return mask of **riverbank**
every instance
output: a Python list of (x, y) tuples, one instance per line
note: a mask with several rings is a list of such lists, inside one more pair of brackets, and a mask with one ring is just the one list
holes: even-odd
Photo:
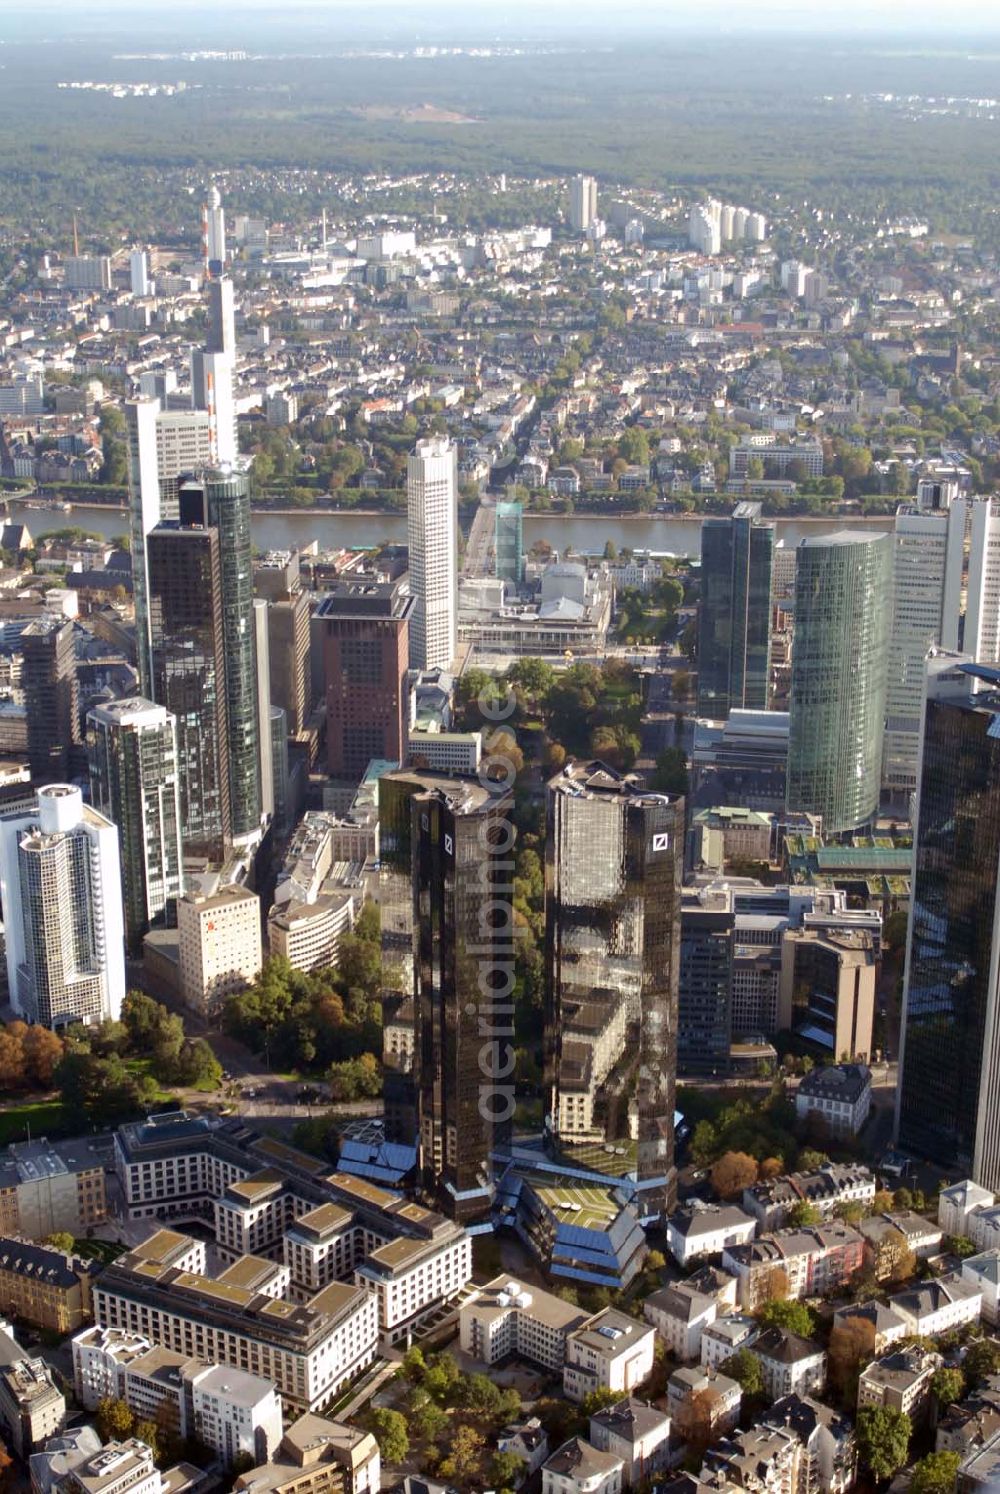
[[(598, 512), (578, 511), (568, 514), (557, 511), (536, 511), (525, 509), (524, 521), (534, 523), (638, 523), (675, 522), (692, 523), (719, 516), (714, 514), (683, 510), (654, 512), (613, 510)], [(286, 508), (254, 505), (252, 509), (252, 519), (289, 518), (305, 520), (312, 516), (323, 518), (406, 520), (405, 509), (315, 506)], [(821, 525), (843, 528), (870, 525), (886, 528), (894, 516), (890, 514), (856, 514), (848, 513), (810, 514), (769, 513), (764, 509), (762, 519), (776, 524)], [(73, 501), (70, 510), (128, 515), (128, 504)], [(29, 511), (61, 511), (59, 503), (48, 504), (35, 500), (10, 497), (6, 502)]]
[[(561, 555), (568, 549), (581, 554), (600, 556), (609, 541), (618, 550), (647, 551), (657, 555), (696, 558), (701, 554), (703, 515), (574, 515), (528, 513), (523, 519), (524, 550), (543, 540)], [(362, 512), (357, 510), (254, 510), (251, 515), (253, 542), (259, 551), (305, 549), (315, 542), (321, 550), (361, 550), (388, 544), (406, 544), (407, 522), (405, 513)], [(11, 522), (24, 522), (32, 536), (77, 526), (113, 540), (128, 531), (128, 511), (120, 506), (80, 503), (67, 512), (60, 506), (39, 509), (11, 500), (6, 508)], [(802, 538), (860, 528), (868, 532), (893, 529), (893, 517), (861, 516), (834, 518), (813, 515), (804, 518), (774, 517), (777, 544), (792, 549)]]
[[(729, 516), (713, 512), (683, 511), (655, 511), (651, 512), (610, 510), (605, 512), (578, 511), (568, 514), (557, 511), (547, 512), (525, 509), (524, 521), (589, 522), (593, 521), (616, 522), (701, 522), (706, 519)], [(840, 528), (871, 524), (884, 527), (894, 519), (894, 514), (879, 514), (857, 515), (850, 513), (811, 514), (769, 513), (764, 509), (761, 516), (764, 521), (779, 524), (812, 524), (835, 525)], [(734, 499), (732, 507), (740, 500)]]

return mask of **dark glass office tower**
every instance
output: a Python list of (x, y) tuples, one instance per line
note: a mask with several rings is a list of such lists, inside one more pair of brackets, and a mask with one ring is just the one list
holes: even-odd
[(48, 783), (65, 781), (70, 775), (73, 749), (79, 744), (78, 696), (73, 623), (54, 619), (39, 619), (28, 624), (19, 637), (22, 656), (22, 683), (27, 714), (27, 752), (33, 785), (37, 787)]
[(254, 598), (250, 517), (250, 485), (247, 473), (229, 468), (206, 471), (181, 483), (178, 497), (181, 524), (202, 524), (217, 530), (221, 585), (223, 643), (228, 731), (227, 737), (233, 837), (238, 840), (259, 832), (261, 817), (258, 698), (252, 606)]
[(682, 899), (678, 1029), (678, 1061), (681, 1072), (723, 1075), (729, 1071), (732, 1034), (732, 997), (735, 914), (731, 888), (715, 885), (708, 887), (685, 889)]
[[(418, 1102), (421, 1160), (426, 1187), (433, 1185), (446, 1212), (463, 1221), (485, 1214), (492, 1199), (491, 1153), (508, 1149), (513, 1109), (513, 998), (505, 992), (506, 1017), (491, 1010), (492, 975), (487, 983), (482, 972), (512, 967), (513, 955), (510, 924), (499, 925), (498, 885), (509, 886), (511, 876), (496, 863), (511, 859), (492, 847), (502, 837), (512, 800), (494, 797), (478, 783), (465, 782), (458, 793), (435, 784), (413, 799), (415, 917), (417, 924), (415, 977), (419, 1075)], [(486, 1061), (483, 1049), (490, 1048), (495, 1056)]]
[(996, 966), (1000, 953), (1000, 901), (997, 894), (1000, 859), (1000, 670), (967, 662), (955, 654), (930, 659), (915, 833), (915, 860), (905, 981), (897, 1121), (898, 1143), (908, 1152), (947, 1167), (951, 1176), (970, 1175), (986, 1188), (1000, 1189), (1000, 998)]
[(546, 982), (545, 1057), (549, 1139), (564, 1160), (637, 1180), (641, 1213), (651, 1217), (670, 1207), (675, 1193), (674, 1116), (684, 824), (684, 801), (645, 791), (637, 775), (622, 775), (599, 762), (569, 764), (548, 786), (546, 857)]
[(217, 530), (171, 521), (157, 525), (147, 538), (152, 676), (155, 701), (170, 711), (176, 720), (182, 839), (185, 851), (222, 859), (232, 842), (221, 566)]
[(771, 599), (775, 527), (761, 521), (761, 504), (748, 502), (738, 504), (730, 518), (707, 519), (702, 523), (701, 584), (698, 648), (698, 715), (724, 720), (732, 709), (767, 709), (770, 667)]
[[(503, 916), (512, 857), (506, 823), (511, 806), (510, 796), (493, 794), (477, 780), (402, 772), (383, 776), (379, 783), (383, 908), (383, 952), (388, 1002), (385, 1015), (387, 1127), (395, 1140), (417, 1141), (424, 1187), (449, 1215), (465, 1222), (486, 1216), (492, 1199), (492, 1154), (508, 1151), (513, 1107), (513, 1011), (504, 971), (512, 972), (513, 953), (509, 921)], [(408, 1064), (402, 1055), (412, 1031), (412, 1055)], [(416, 1119), (416, 1134), (405, 1134), (408, 1118)], [(410, 902), (406, 908), (407, 865)]]
[(414, 920), (412, 798), (430, 782), (430, 776), (398, 771), (381, 775), (378, 786), (379, 834), (379, 900), (381, 920), (384, 1122), (388, 1141), (415, 1146), (417, 1142), (416, 1040), (416, 1016), (414, 996)]

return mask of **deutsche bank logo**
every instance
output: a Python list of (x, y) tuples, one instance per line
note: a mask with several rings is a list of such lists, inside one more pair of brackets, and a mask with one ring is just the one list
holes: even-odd
[(669, 849), (670, 843), (670, 838), (669, 833), (659, 833), (653, 835), (651, 851), (654, 853), (665, 851)]
[(453, 854), (453, 837), (449, 834), (445, 834), (444, 840), (445, 854), (449, 855)]

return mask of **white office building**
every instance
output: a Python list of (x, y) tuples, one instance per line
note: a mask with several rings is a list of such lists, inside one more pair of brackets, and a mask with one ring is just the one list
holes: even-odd
[(407, 467), (407, 502), (410, 591), (417, 600), (410, 619), (409, 666), (416, 669), (450, 668), (456, 651), (457, 635), (457, 450), (447, 438), (435, 437), (419, 441)]
[(150, 296), (149, 260), (146, 251), (142, 249), (133, 249), (130, 254), (129, 262), (130, 272), (130, 288), (133, 295), (141, 298)]
[(718, 255), (721, 249), (721, 212), (717, 215), (712, 210), (713, 204), (695, 203), (690, 207), (688, 225), (688, 237), (691, 247), (706, 255)]
[(207, 1016), (216, 1010), (226, 997), (252, 984), (262, 967), (262, 942), (259, 899), (256, 893), (236, 885), (226, 885), (209, 895), (189, 893), (178, 901), (177, 912), (181, 996), (186, 1005)]
[(83, 802), (79, 788), (56, 783), (39, 789), (35, 811), (0, 820), (0, 886), (4, 915), (9, 992), (13, 1009), (27, 1020), (55, 1029), (74, 1022), (93, 1023), (119, 1018), (126, 987), (124, 929), (118, 831), (115, 825)]
[(963, 651), (976, 661), (993, 665), (1000, 664), (1000, 505), (990, 498), (975, 500), (970, 506), (968, 588)]
[(907, 795), (915, 791), (919, 756), (919, 737), (924, 695), (926, 654), (934, 646), (957, 651), (967, 504), (958, 498), (948, 507), (930, 508), (904, 504), (897, 512), (893, 537), (893, 607), (889, 651), (886, 723), (883, 751), (882, 786), (886, 793)]
[(198, 1440), (215, 1451), (228, 1468), (241, 1453), (251, 1457), (255, 1465), (269, 1461), (281, 1441), (282, 1431), (281, 1402), (271, 1381), (232, 1366), (213, 1365), (202, 1367), (188, 1377), (193, 1415), (192, 1431)]
[(195, 1436), (230, 1466), (239, 1452), (247, 1454), (258, 1464), (272, 1457), (281, 1439), (281, 1404), (272, 1381), (228, 1365), (206, 1364), (198, 1358), (158, 1346), (137, 1332), (94, 1326), (82, 1330), (72, 1341), (75, 1395), (82, 1405), (92, 1412), (103, 1398), (123, 1400), (138, 1418), (173, 1427), (184, 1437)]
[(595, 178), (579, 173), (572, 181), (570, 187), (570, 224), (575, 233), (587, 233), (593, 226), (597, 218), (597, 186)]

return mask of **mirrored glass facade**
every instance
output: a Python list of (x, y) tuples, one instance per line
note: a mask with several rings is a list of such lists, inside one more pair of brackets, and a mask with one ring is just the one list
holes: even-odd
[(570, 1165), (637, 1180), (643, 1213), (655, 1214), (671, 1203), (675, 1184), (673, 1119), (676, 1066), (678, 973), (684, 824), (683, 801), (645, 792), (640, 779), (594, 763), (571, 763), (548, 785), (546, 859), (546, 992), (545, 1059), (548, 1140), (553, 1151)]
[(770, 668), (771, 599), (775, 527), (760, 520), (761, 504), (741, 503), (729, 519), (707, 519), (702, 523), (701, 586), (698, 650), (698, 715), (724, 720), (732, 709), (767, 709)]
[(150, 594), (151, 665), (155, 700), (172, 714), (176, 720), (182, 837), (185, 850), (221, 858), (232, 839), (225, 676), (218, 534), (214, 529), (189, 528), (172, 521), (158, 525), (146, 539)]
[(154, 922), (173, 921), (175, 901), (182, 891), (179, 785), (175, 720), (165, 709), (136, 697), (94, 708), (87, 717), (87, 742), (92, 804), (119, 828), (127, 944), (132, 954), (140, 954), (143, 936)]
[(924, 729), (904, 1009), (897, 1139), (906, 1151), (948, 1167), (952, 1176), (970, 1175), (987, 1187), (1000, 1189), (1000, 1012), (998, 1006), (1000, 819), (1000, 673), (969, 665), (971, 674), (942, 666), (938, 677), (931, 676)]
[(889, 535), (846, 532), (802, 541), (796, 549), (795, 624), (790, 701), (790, 731), (787, 777), (787, 809), (820, 815), (828, 835), (854, 829), (869, 821), (878, 809), (887, 688), (887, 662), (891, 601), (891, 547)]
[(390, 1140), (418, 1145), (424, 1187), (449, 1215), (465, 1221), (487, 1216), (492, 1199), (493, 1156), (509, 1150), (513, 1097), (512, 995), (513, 961), (508, 885), (514, 852), (506, 846), (510, 797), (492, 794), (475, 779), (402, 771), (381, 776), (379, 792), (386, 1130)]
[(259, 734), (254, 630), (252, 621), (253, 585), (249, 476), (242, 470), (210, 470), (182, 483), (178, 495), (181, 522), (202, 522), (218, 532), (225, 683), (227, 705), (229, 774), (233, 836), (237, 838), (249, 836), (259, 829), (261, 816), (261, 790), (258, 751)]
[(523, 506), (517, 501), (498, 501), (495, 508), (495, 576), (519, 585), (524, 578), (523, 521)]

